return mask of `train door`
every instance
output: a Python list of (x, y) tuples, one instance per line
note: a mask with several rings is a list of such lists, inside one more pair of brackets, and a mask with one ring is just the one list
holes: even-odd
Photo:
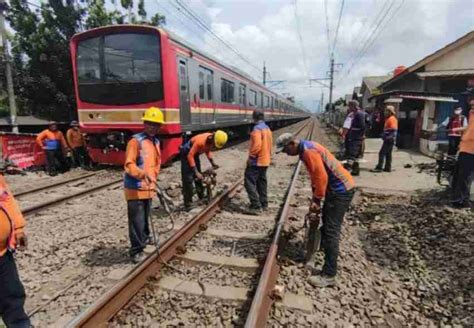
[(189, 80), (187, 63), (186, 59), (178, 57), (178, 66), (180, 98), (180, 116), (181, 124), (186, 126), (190, 124), (191, 122), (190, 98), (189, 93)]

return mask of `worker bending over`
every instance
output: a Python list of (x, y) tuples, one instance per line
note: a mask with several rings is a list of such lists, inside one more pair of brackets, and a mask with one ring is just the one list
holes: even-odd
[(7, 185), (3, 175), (4, 163), (0, 163), (1, 168), (0, 181), (0, 316), (6, 326), (22, 328), (31, 327), (30, 321), (24, 310), (25, 296), (25, 291), (18, 273), (13, 254), (16, 248), (22, 250), (26, 248), (27, 244), (27, 240), (24, 231), (25, 221), (20, 209)]
[(129, 235), (131, 245), (130, 252), (131, 259), (134, 263), (138, 263), (142, 261), (144, 257), (143, 251), (147, 244), (151, 244), (153, 241), (150, 236), (149, 221), (151, 208), (152, 198), (156, 196), (157, 180), (159, 174), (161, 163), (161, 157), (159, 140), (157, 135), (164, 121), (162, 112), (158, 108), (152, 107), (146, 110), (142, 119), (144, 122), (144, 131), (133, 136), (128, 143), (126, 150), (124, 185), (128, 211)]
[(266, 173), (271, 161), (272, 137), (272, 132), (268, 126), (264, 121), (264, 112), (256, 110), (253, 113), (253, 118), (255, 125), (251, 133), (250, 140), (249, 156), (247, 162), (247, 166), (245, 172), (245, 187), (249, 197), (250, 203), (250, 207), (249, 212), (252, 214), (257, 214), (268, 208), (267, 193), (267, 182)]
[(322, 214), (321, 245), (324, 250), (325, 258), (324, 264), (320, 275), (312, 276), (309, 279), (309, 283), (317, 287), (333, 286), (336, 282), (337, 264), (339, 249), (339, 242), (342, 223), (344, 216), (349, 207), (353, 197), (355, 184), (351, 175), (333, 155), (324, 147), (320, 144), (315, 142), (304, 140), (298, 140), (290, 133), (284, 133), (277, 140), (277, 153), (282, 151), (291, 156), (299, 156), (305, 165), (310, 175), (313, 194), (312, 201), (309, 210), (311, 213)]
[(57, 175), (58, 171), (65, 172), (67, 168), (66, 160), (64, 155), (69, 149), (63, 134), (62, 132), (58, 130), (56, 122), (53, 121), (49, 123), (48, 129), (43, 130), (37, 137), (36, 140), (37, 144), (44, 150), (46, 157), (47, 171), (50, 176)]
[(474, 178), (474, 98), (469, 103), (470, 108), (469, 115), (469, 122), (467, 127), (460, 127), (455, 130), (460, 132), (464, 131), (462, 138), (459, 145), (459, 153), (457, 161), (455, 178), (453, 184), (453, 195), (452, 204), (454, 207), (467, 208), (471, 206), (470, 199), (470, 192), (473, 176)]
[(69, 146), (73, 153), (73, 161), (75, 167), (81, 166), (80, 167), (84, 168), (89, 164), (89, 160), (86, 149), (86, 143), (84, 137), (79, 129), (79, 125), (77, 121), (72, 121), (70, 125), (71, 127), (66, 134), (66, 138)]
[(379, 152), (379, 159), (378, 163), (373, 172), (382, 172), (382, 170), (386, 172), (391, 172), (392, 162), (392, 153), (394, 145), (396, 142), (398, 127), (398, 121), (396, 115), (395, 108), (390, 105), (386, 107), (384, 128), (382, 136), (383, 142), (382, 146)]
[(182, 145), (180, 153), (181, 161), (182, 191), (184, 202), (184, 207), (185, 211), (191, 210), (194, 191), (193, 183), (195, 186), (197, 194), (200, 200), (204, 198), (204, 188), (202, 182), (203, 178), (199, 155), (205, 153), (214, 170), (220, 167), (214, 162), (211, 151), (213, 147), (220, 149), (227, 143), (228, 135), (224, 131), (218, 130), (212, 133), (202, 133), (195, 136)]

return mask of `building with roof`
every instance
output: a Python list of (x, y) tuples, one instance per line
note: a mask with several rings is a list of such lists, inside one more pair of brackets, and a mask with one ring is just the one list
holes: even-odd
[(453, 112), (454, 107), (462, 106), (465, 116), (468, 110), (467, 105), (470, 99), (474, 98), (474, 30), (424, 58), (382, 83), (378, 87), (379, 94), (368, 97), (369, 101), (375, 100), (375, 106), (380, 107), (391, 102), (397, 109), (399, 121), (399, 133), (397, 144), (400, 148), (416, 148), (427, 154), (431, 154), (448, 141), (445, 132), (432, 133), (432, 131)]
[(380, 94), (380, 90), (378, 89), (379, 85), (390, 79), (393, 75), (385, 75), (381, 76), (373, 76), (363, 77), (362, 83), (360, 88), (361, 100), (361, 107), (367, 111), (372, 113), (375, 109), (375, 98), (369, 99), (374, 96)]

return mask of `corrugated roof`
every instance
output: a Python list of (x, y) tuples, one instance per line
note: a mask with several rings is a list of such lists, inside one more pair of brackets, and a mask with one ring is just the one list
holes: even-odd
[(375, 76), (363, 77), (363, 84), (365, 84), (369, 90), (370, 93), (372, 93), (374, 89), (375, 89), (381, 84), (388, 80), (393, 76), (390, 75), (386, 75), (382, 76)]
[(467, 69), (463, 70), (450, 70), (436, 71), (432, 71), (416, 73), (420, 78), (433, 77), (454, 76), (474, 75), (474, 69)]

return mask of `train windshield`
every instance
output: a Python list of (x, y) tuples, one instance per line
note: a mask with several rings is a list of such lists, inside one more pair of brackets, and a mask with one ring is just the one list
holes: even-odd
[(122, 33), (120, 34), (113, 34), (87, 39), (79, 43), (77, 54), (77, 71), (80, 99), (85, 102), (109, 105), (128, 105), (163, 100), (163, 90), (159, 36), (154, 34)]

